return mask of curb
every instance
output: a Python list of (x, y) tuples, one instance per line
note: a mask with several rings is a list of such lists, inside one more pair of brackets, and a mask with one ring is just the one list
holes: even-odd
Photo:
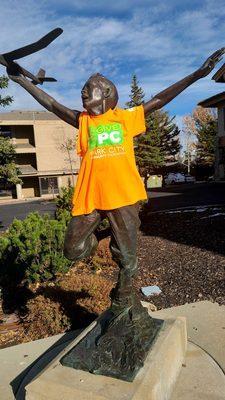
[(53, 200), (52, 196), (50, 197), (43, 197), (33, 198), (19, 199), (1, 200), (0, 201), (0, 207), (1, 205), (14, 204), (20, 204), (36, 202), (44, 202)]

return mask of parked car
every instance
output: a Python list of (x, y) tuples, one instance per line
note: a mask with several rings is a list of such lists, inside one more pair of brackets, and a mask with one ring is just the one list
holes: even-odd
[(185, 181), (188, 183), (193, 183), (197, 180), (196, 179), (195, 177), (188, 174), (186, 174), (185, 177)]
[(167, 185), (179, 183), (185, 183), (185, 175), (182, 173), (170, 173), (165, 176), (164, 181), (165, 185)]

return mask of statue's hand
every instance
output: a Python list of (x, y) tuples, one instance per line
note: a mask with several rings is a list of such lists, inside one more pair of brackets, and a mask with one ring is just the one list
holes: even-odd
[(19, 81), (22, 76), (23, 76), (21, 68), (18, 63), (12, 62), (13, 63), (9, 65), (6, 70), (7, 70), (7, 73), (10, 79), (17, 82), (18, 81)]
[(199, 69), (198, 71), (201, 75), (201, 77), (205, 77), (206, 76), (213, 70), (215, 66), (222, 58), (222, 56), (225, 52), (225, 47), (223, 47), (212, 54), (203, 64)]

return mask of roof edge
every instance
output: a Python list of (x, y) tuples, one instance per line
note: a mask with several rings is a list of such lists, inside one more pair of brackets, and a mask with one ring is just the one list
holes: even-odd
[(219, 107), (225, 105), (225, 92), (220, 92), (222, 93), (217, 94), (198, 103), (198, 105), (199, 105), (205, 108), (210, 107), (214, 108), (215, 107)]

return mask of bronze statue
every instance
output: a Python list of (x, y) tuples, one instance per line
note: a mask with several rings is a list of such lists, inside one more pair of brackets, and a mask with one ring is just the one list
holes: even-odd
[(49, 77), (45, 77), (45, 71), (41, 68), (36, 76), (31, 73), (14, 62), (14, 60), (19, 59), (38, 51), (46, 47), (64, 31), (60, 28), (56, 28), (40, 39), (36, 42), (18, 49), (10, 52), (6, 53), (0, 55), (0, 64), (8, 68), (14, 68), (18, 69), (18, 73), (31, 79), (31, 82), (36, 85), (41, 84), (46, 81), (56, 81), (56, 79)]
[(118, 94), (115, 85), (100, 74), (94, 74), (86, 82), (81, 92), (83, 106), (86, 112), (71, 109), (59, 103), (35, 85), (45, 80), (42, 72), (36, 78), (13, 61), (41, 48), (39, 43), (47, 45), (63, 31), (59, 29), (47, 35), (37, 43), (7, 54), (0, 57), (0, 63), (6, 66), (9, 77), (19, 84), (33, 96), (42, 106), (79, 130), (77, 150), (82, 157), (82, 162), (74, 195), (74, 206), (71, 219), (65, 237), (64, 255), (69, 259), (77, 260), (92, 256), (98, 243), (94, 233), (102, 218), (108, 217), (111, 227), (111, 235), (110, 250), (120, 269), (117, 285), (111, 295), (111, 306), (104, 318), (83, 342), (70, 351), (62, 360), (63, 365), (68, 365), (72, 367), (131, 381), (143, 363), (152, 342), (159, 329), (159, 321), (152, 319), (136, 297), (132, 288), (132, 281), (137, 271), (136, 247), (137, 243), (137, 231), (140, 223), (138, 215), (138, 201), (146, 198), (144, 187), (136, 168), (132, 143), (133, 137), (145, 131), (145, 115), (163, 107), (194, 82), (210, 73), (225, 52), (225, 48), (221, 48), (210, 56), (199, 69), (156, 95), (150, 100), (140, 106), (125, 110), (116, 109)]

